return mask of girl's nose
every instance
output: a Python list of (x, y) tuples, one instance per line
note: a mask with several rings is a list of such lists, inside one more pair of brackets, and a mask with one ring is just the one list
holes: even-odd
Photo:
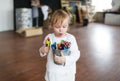
[(62, 28), (60, 28), (59, 31), (62, 31)]

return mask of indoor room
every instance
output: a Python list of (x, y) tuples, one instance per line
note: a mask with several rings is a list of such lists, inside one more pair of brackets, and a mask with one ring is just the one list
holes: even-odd
[[(120, 54), (120, 35), (119, 37), (120, 31), (120, 0), (1, 0), (0, 3), (0, 81), (52, 81), (64, 81), (61, 79), (66, 79), (65, 81), (120, 81), (120, 58), (119, 60)], [(63, 22), (59, 19), (63, 14), (60, 10), (64, 12), (67, 16), (63, 17), (62, 19), (69, 17), (68, 21)], [(52, 20), (57, 17), (58, 17), (58, 21), (60, 20), (62, 24), (52, 22)], [(67, 35), (72, 37), (67, 40)], [(71, 78), (72, 75), (73, 80), (65, 78)], [(58, 53), (58, 51), (60, 55), (53, 55)], [(59, 29), (60, 34), (56, 31)], [(52, 35), (54, 36), (55, 39), (52, 39)], [(60, 43), (58, 43), (58, 39), (60, 39)], [(57, 60), (58, 57), (61, 60)], [(54, 74), (58, 72), (58, 75)], [(58, 48), (61, 44), (60, 49)], [(58, 13), (59, 14), (55, 14), (55, 12)], [(60, 17), (56, 16), (57, 15), (61, 16)], [(67, 47), (62, 47), (67, 45)], [(65, 74), (64, 72), (69, 72)], [(74, 54), (79, 54), (77, 55)], [(56, 78), (58, 79), (53, 79)]]

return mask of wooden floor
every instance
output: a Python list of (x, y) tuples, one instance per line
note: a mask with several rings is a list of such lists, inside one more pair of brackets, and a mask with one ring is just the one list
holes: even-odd
[[(96, 23), (92, 23), (87, 26), (89, 27), (79, 27), (79, 25), (71, 28), (70, 33), (74, 34), (77, 40), (79, 48), (81, 52), (81, 56), (77, 63), (77, 68), (76, 81), (120, 81), (120, 26), (110, 26)], [(42, 45), (42, 41), (45, 35), (49, 33), (51, 31), (44, 30), (44, 34), (43, 35), (34, 37), (26, 38), (20, 36), (14, 32), (1, 32), (0, 35), (0, 81), (45, 81), (44, 79), (46, 60), (46, 58), (40, 58), (38, 50), (41, 45)]]

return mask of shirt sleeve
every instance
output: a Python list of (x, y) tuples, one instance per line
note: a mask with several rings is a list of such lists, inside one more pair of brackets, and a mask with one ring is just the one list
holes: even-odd
[(71, 53), (69, 56), (65, 56), (66, 60), (65, 66), (69, 66), (76, 62), (77, 62), (77, 61), (80, 57), (80, 52), (78, 48), (78, 46), (76, 40), (74, 36), (72, 36), (71, 39), (71, 45), (70, 49)]

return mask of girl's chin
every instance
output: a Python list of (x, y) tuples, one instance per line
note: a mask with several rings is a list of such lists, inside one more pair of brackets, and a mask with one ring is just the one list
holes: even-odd
[(62, 33), (60, 33), (56, 35), (59, 37), (62, 37), (66, 35)]
[(58, 35), (62, 37), (66, 35), (67, 34), (61, 33)]

